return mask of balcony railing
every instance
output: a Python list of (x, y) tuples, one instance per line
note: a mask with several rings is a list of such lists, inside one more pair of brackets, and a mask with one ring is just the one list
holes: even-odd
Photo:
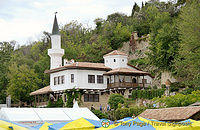
[(137, 83), (123, 82), (116, 82), (114, 83), (110, 83), (108, 84), (108, 88), (131, 88), (140, 86), (142, 85)]

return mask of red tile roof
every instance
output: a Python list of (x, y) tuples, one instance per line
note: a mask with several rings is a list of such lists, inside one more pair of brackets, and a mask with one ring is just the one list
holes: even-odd
[(154, 109), (148, 109), (144, 111), (144, 112), (139, 115), (140, 116), (144, 118), (160, 120), (161, 121), (177, 121), (175, 120), (179, 121), (188, 119), (195, 114), (199, 112), (200, 112), (200, 107), (196, 106), (192, 106), (194, 107), (174, 107), (170, 108)]
[(103, 70), (108, 71), (112, 69), (108, 67), (107, 67), (102, 63), (97, 63), (83, 62), (74, 62), (76, 63), (68, 64), (66, 65), (61, 67), (49, 70), (46, 70), (45, 73), (52, 73), (63, 70), (70, 69), (88, 69), (99, 70)]
[(122, 55), (126, 56), (128, 55), (124, 53), (117, 50), (115, 50), (103, 56), (106, 57), (104, 56), (117, 55)]
[(133, 74), (138, 75), (151, 75), (147, 72), (142, 71), (129, 68), (117, 68), (112, 70), (111, 70), (105, 73), (104, 75), (120, 74), (135, 75)]
[(51, 92), (53, 92), (51, 88), (49, 87), (51, 86), (47, 86), (47, 87), (42, 88), (30, 93), (31, 97), (33, 95), (45, 94)]

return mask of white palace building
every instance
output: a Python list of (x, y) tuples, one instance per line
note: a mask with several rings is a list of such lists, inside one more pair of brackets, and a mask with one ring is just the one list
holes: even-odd
[(84, 93), (82, 97), (82, 102), (81, 106), (86, 107), (91, 107), (91, 105), (98, 109), (100, 105), (105, 106), (108, 101), (110, 93), (118, 93), (124, 95), (124, 97), (129, 98), (132, 90), (138, 87), (144, 88), (145, 87), (151, 86), (153, 77), (147, 72), (145, 72), (138, 68), (129, 64), (128, 63), (128, 57), (125, 53), (115, 50), (103, 56), (104, 60), (104, 63), (77, 62), (74, 59), (70, 60), (64, 59), (64, 64), (62, 58), (64, 54), (64, 49), (61, 48), (61, 37), (59, 33), (59, 30), (56, 16), (55, 16), (51, 38), (51, 49), (48, 50), (48, 54), (51, 58), (50, 65), (50, 69), (45, 71), (45, 73), (50, 74), (50, 85), (35, 91), (30, 94), (34, 96), (38, 106), (45, 106), (50, 97), (53, 97), (56, 101), (59, 97), (63, 97), (63, 93), (67, 90), (75, 89), (82, 90)]

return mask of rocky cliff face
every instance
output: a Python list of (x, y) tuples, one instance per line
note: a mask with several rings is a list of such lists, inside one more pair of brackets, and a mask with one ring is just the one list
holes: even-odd
[[(146, 52), (150, 51), (149, 50), (148, 47), (150, 46), (149, 43), (149, 39), (150, 35), (139, 37), (138, 36), (136, 32), (134, 32), (131, 36), (130, 41), (128, 42), (123, 43), (123, 47), (119, 49), (121, 51), (127, 54), (128, 55), (128, 59), (129, 61), (138, 59), (146, 57)], [(152, 86), (156, 85), (156, 86), (160, 87), (161, 86), (160, 77), (161, 79), (160, 74), (157, 74), (154, 79), (153, 82)], [(143, 69), (145, 71), (149, 72), (153, 70), (153, 67), (150, 65), (147, 66), (143, 68), (140, 69)], [(137, 64), (136, 66), (138, 67)]]
[(136, 32), (134, 32), (131, 36), (130, 41), (128, 42), (123, 43), (123, 47), (120, 50), (120, 51), (125, 52), (128, 56), (129, 61), (135, 59), (142, 58), (146, 56), (145, 54), (148, 50), (149, 44), (149, 35), (140, 37), (139, 38)]
[[(149, 39), (150, 35), (139, 37), (138, 36), (136, 32), (133, 32), (131, 36), (130, 41), (128, 42), (123, 43), (123, 47), (119, 49), (121, 51), (127, 54), (128, 56), (128, 61), (135, 60), (146, 57), (146, 53), (150, 50), (147, 48), (150, 46), (149, 43)], [(156, 73), (153, 82), (153, 86), (155, 85), (159, 87), (161, 87), (162, 84), (165, 84), (166, 81), (169, 80), (172, 82), (176, 82), (177, 80), (172, 76), (170, 72), (165, 72), (167, 71), (160, 73)], [(148, 65), (143, 68), (140, 69), (143, 69), (145, 71), (150, 72), (156, 68), (152, 67), (154, 66)], [(140, 68), (140, 66), (137, 66), (136, 64), (136, 66)]]

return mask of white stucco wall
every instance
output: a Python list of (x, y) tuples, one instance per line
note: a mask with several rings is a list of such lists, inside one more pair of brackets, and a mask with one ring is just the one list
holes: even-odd
[[(104, 77), (104, 83), (102, 84), (97, 83), (97, 75), (102, 75), (107, 71), (90, 70), (85, 70), (69, 69), (71, 70), (66, 70), (50, 74), (50, 85), (52, 90), (55, 91), (70, 89), (76, 88), (87, 89), (106, 89), (107, 87), (107, 80), (105, 76)], [(64, 84), (54, 85), (54, 77), (62, 76), (63, 74), (65, 77), (65, 79)], [(95, 75), (95, 83), (88, 83), (88, 75)], [(71, 83), (71, 74), (74, 74), (74, 83)]]
[[(127, 61), (127, 56), (121, 55), (111, 55), (109, 56), (104, 56), (104, 62), (105, 66), (110, 67), (112, 69), (123, 67), (123, 68), (127, 67), (128, 59)], [(115, 63), (114, 61), (115, 58)]]
[(57, 68), (61, 66), (62, 66), (62, 57), (64, 54), (64, 49), (61, 49), (61, 36), (59, 35), (52, 35), (51, 38), (51, 49), (48, 49), (48, 55), (49, 55), (51, 59), (50, 66), (51, 69)]

